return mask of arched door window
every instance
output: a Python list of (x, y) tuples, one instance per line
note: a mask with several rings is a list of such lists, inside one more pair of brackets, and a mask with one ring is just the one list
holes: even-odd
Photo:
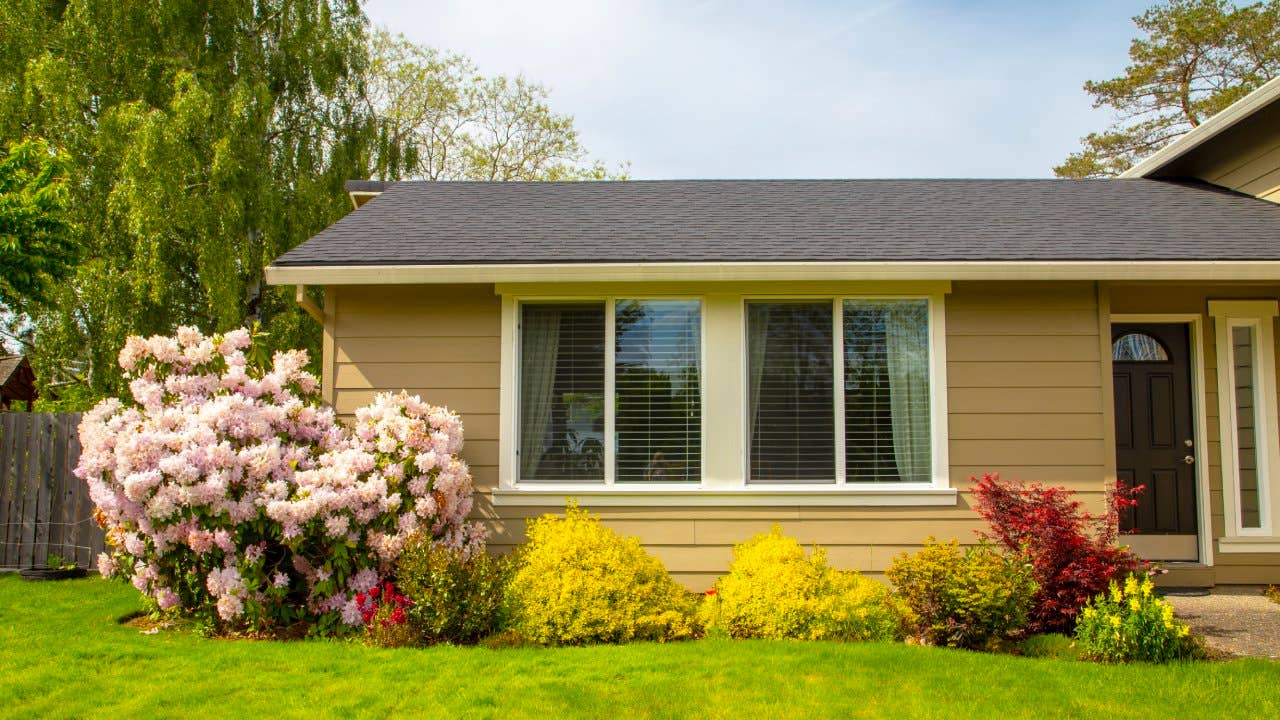
[(1169, 362), (1170, 358), (1167, 351), (1160, 341), (1150, 335), (1139, 332), (1131, 332), (1122, 335), (1113, 342), (1113, 362)]

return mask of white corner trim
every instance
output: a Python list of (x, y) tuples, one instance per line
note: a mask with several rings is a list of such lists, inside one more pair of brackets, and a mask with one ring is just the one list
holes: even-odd
[(765, 487), (759, 486), (735, 490), (724, 490), (693, 487), (654, 489), (636, 489), (620, 488), (616, 485), (611, 488), (596, 487), (523, 487), (512, 489), (497, 488), (491, 491), (494, 506), (514, 506), (563, 507), (569, 499), (575, 499), (584, 507), (858, 507), (899, 507), (922, 506), (955, 507), (959, 492), (952, 488), (893, 489), (822, 486), (818, 487), (784, 486)]
[(578, 264), (270, 266), (264, 270), (268, 284), (368, 285), (470, 283), (600, 282), (603, 277), (613, 282), (695, 281), (702, 282), (728, 281), (967, 280), (1202, 280), (1206, 281), (1243, 280), (1273, 281), (1280, 276), (1280, 261), (1265, 260), (1247, 261), (1053, 261), (967, 262), (939, 261), (909, 262), (828, 262), (584, 263)]
[(1280, 78), (1274, 78), (1244, 97), (1208, 119), (1195, 128), (1174, 140), (1118, 176), (1121, 180), (1147, 177), (1235, 125), (1280, 97)]
[(1218, 552), (1226, 554), (1261, 553), (1280, 553), (1280, 537), (1258, 537), (1226, 537), (1218, 538)]

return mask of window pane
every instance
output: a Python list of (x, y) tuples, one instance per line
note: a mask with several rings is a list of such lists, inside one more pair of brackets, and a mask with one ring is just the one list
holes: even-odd
[(929, 482), (932, 476), (931, 451), (928, 304), (925, 300), (881, 301), (846, 300), (843, 307), (846, 482)]
[(748, 387), (750, 435), (749, 460), (749, 479), (754, 482), (782, 482), (835, 483), (835, 444), (833, 379), (833, 306), (831, 302), (753, 302), (747, 304), (748, 346)]
[(618, 300), (615, 304), (615, 373), (617, 456), (616, 482), (695, 482), (700, 479), (701, 423), (700, 382), (700, 303), (696, 301), (662, 301)]
[(1158, 340), (1151, 336), (1143, 333), (1126, 333), (1113, 342), (1113, 361), (1120, 362), (1169, 362), (1169, 356)]
[(1236, 433), (1238, 464), (1240, 520), (1242, 528), (1256, 529), (1262, 527), (1259, 499), (1259, 478), (1255, 420), (1254, 338), (1252, 326), (1232, 327), (1232, 349), (1235, 380)]
[(605, 307), (603, 303), (584, 304), (542, 304), (521, 306), (519, 479), (523, 481), (604, 482), (604, 403)]

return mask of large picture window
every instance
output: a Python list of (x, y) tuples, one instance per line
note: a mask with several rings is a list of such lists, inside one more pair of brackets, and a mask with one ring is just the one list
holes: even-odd
[(748, 479), (752, 483), (931, 482), (932, 454), (929, 305), (927, 300), (748, 301), (747, 303)]
[(618, 299), (613, 301), (524, 303), (520, 307), (520, 412), (518, 458), (519, 480), (524, 482), (617, 483), (699, 482), (701, 475), (702, 414), (701, 391), (701, 306), (697, 300)]

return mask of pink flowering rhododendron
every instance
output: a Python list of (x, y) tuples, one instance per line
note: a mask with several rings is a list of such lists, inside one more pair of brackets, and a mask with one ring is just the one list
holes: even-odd
[(357, 410), (351, 426), (338, 423), (331, 408), (321, 405), (317, 380), (303, 369), (308, 361), (304, 351), (277, 352), (269, 369), (252, 368), (244, 355), (252, 338), (244, 329), (210, 337), (185, 326), (173, 337), (129, 338), (118, 360), (130, 379), (130, 401), (107, 399), (85, 415), (80, 427), (82, 453), (76, 473), (87, 482), (112, 551), (98, 559), (102, 574), (127, 579), (162, 608), (205, 614), (226, 623), (262, 629), (308, 620), (322, 632), (361, 623), (355, 597), (372, 589), (386, 575), (410, 536), (418, 533), (468, 553), (484, 548), (482, 526), (465, 520), (472, 507), (472, 482), (467, 466), (457, 456), (463, 443), (462, 425), (456, 414), (407, 395), (380, 394), (371, 405)]

